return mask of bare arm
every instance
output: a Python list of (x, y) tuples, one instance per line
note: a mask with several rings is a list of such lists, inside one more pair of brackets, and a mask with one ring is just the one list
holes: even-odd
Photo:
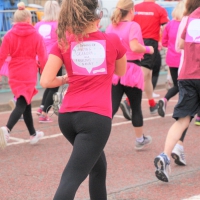
[(54, 55), (50, 54), (47, 62), (42, 73), (40, 81), (41, 86), (45, 88), (52, 88), (60, 86), (68, 82), (68, 77), (67, 75), (61, 76), (57, 76), (57, 74), (63, 63), (61, 59), (58, 57)]
[(115, 65), (115, 74), (119, 76), (123, 76), (126, 72), (126, 66), (127, 62), (126, 55), (125, 55), (120, 59), (116, 60)]
[(185, 41), (184, 40), (180, 38), (179, 41), (179, 47), (180, 49), (184, 49), (184, 45)]
[[(132, 39), (134, 40), (131, 40), (129, 44), (132, 51), (136, 53), (145, 53), (146, 51), (146, 47), (139, 43), (137, 39)], [(154, 52), (154, 50), (152, 46), (147, 46), (150, 48), (150, 52), (148, 53), (153, 54)]]

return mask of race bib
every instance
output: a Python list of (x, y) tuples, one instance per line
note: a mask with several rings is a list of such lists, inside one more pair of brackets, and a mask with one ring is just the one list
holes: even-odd
[(187, 42), (196, 43), (200, 43), (200, 19), (193, 18), (189, 18), (188, 21), (188, 25), (186, 35), (185, 41)]
[(76, 42), (72, 42), (71, 45), (71, 61), (73, 74), (78, 75), (96, 75), (107, 74), (106, 55), (106, 41), (104, 40), (96, 40), (92, 41), (86, 41), (78, 43)]

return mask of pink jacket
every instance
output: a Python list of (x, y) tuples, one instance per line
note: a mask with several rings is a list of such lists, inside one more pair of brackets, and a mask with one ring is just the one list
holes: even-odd
[[(20, 96), (24, 96), (26, 100), (27, 104), (30, 104), (32, 98), (37, 92), (36, 88), (38, 68), (42, 71), (45, 65), (47, 59), (47, 55), (43, 39), (37, 32), (33, 26), (27, 23), (16, 23), (12, 28), (4, 37), (3, 42), (1, 47), (0, 58), (0, 68), (2, 67), (8, 55), (12, 56), (8, 67), (9, 71), (9, 84), (12, 91), (16, 98)], [(39, 66), (36, 62), (36, 58), (37, 54), (39, 59)]]
[(180, 23), (180, 21), (175, 20), (171, 20), (173, 21), (168, 22), (163, 32), (162, 39), (162, 44), (163, 46), (169, 48), (167, 49), (166, 60), (166, 64), (171, 67), (179, 67), (180, 59), (181, 54), (177, 52), (176, 53), (175, 46), (176, 37)]

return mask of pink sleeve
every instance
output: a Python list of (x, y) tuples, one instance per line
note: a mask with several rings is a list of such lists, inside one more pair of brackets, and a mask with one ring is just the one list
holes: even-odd
[(134, 23), (133, 25), (132, 23), (130, 28), (129, 35), (129, 41), (133, 41), (131, 40), (136, 39), (139, 41), (139, 39), (142, 34), (140, 26), (138, 24)]
[(167, 47), (168, 47), (168, 39), (169, 41), (168, 33), (170, 26), (169, 22), (164, 29), (162, 35), (162, 46)]
[(0, 70), (3, 65), (5, 61), (9, 54), (9, 40), (5, 34), (0, 50)]
[(62, 54), (57, 42), (53, 45), (53, 46), (50, 52), (50, 54), (54, 55), (58, 57), (64, 62)]
[(43, 37), (39, 35), (38, 39), (37, 52), (39, 64), (40, 72), (41, 74), (47, 61), (47, 53), (43, 38), (41, 38)]
[(181, 35), (185, 27), (187, 22), (188, 16), (184, 16), (186, 17), (183, 17), (180, 23), (177, 34), (176, 39), (175, 45), (175, 49), (177, 52), (181, 52), (181, 50), (179, 46), (179, 40), (181, 39)]

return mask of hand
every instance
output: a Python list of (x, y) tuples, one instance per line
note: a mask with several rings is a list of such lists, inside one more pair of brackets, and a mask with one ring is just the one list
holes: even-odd
[(149, 54), (153, 54), (154, 52), (154, 48), (151, 46), (149, 46), (150, 50)]

